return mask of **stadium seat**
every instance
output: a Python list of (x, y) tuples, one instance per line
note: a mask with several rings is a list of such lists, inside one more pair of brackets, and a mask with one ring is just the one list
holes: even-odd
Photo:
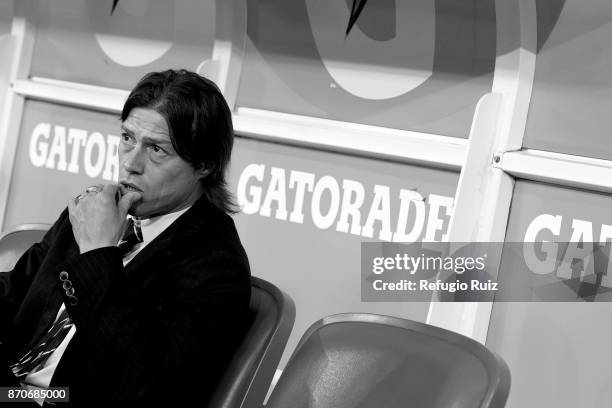
[(256, 277), (252, 277), (252, 291), (250, 309), (252, 317), (252, 322), (245, 338), (227, 369), (208, 407), (217, 408), (261, 407), (269, 388), (290, 334), (295, 318), (295, 307), (291, 298), (271, 283)]
[(501, 358), (476, 341), (453, 332), (425, 324), (392, 317), (367, 314), (341, 314), (327, 317), (313, 324), (304, 335), (286, 366), (265, 408), (297, 407), (304, 408), (390, 408), (398, 407), (441, 408), (467, 408), (504, 407), (509, 392), (510, 376), (508, 367)]
[(6, 231), (0, 235), (0, 272), (4, 272), (12, 270), (15, 264), (24, 252), (32, 245), (42, 240), (43, 236), (50, 227), (49, 224), (39, 224), (23, 224)]

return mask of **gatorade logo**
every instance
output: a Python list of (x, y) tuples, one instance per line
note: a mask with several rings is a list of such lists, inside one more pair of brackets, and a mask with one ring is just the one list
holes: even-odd
[(88, 0), (87, 6), (96, 41), (100, 48), (110, 60), (117, 64), (127, 67), (138, 67), (147, 65), (166, 55), (175, 43), (190, 44), (197, 44), (198, 38), (189, 38), (188, 31), (184, 27), (196, 27), (200, 24), (214, 23), (214, 4), (204, 1), (178, 0), (171, 2), (164, 0), (122, 0), (113, 2), (96, 0)]
[[(242, 70), (246, 80), (241, 96), (243, 105), (283, 111), (287, 109), (297, 113), (394, 128), (463, 137), (469, 133), (474, 109), (479, 99), (491, 89), (496, 53), (495, 1), (481, 0), (477, 2), (458, 2), (454, 0), (419, 0), (409, 1), (387, 0), (270, 0), (249, 2), (247, 31), (250, 43), (257, 53), (255, 58), (245, 60), (249, 71)], [(263, 83), (271, 87), (271, 97), (264, 96), (260, 89)]]
[(268, 166), (263, 163), (252, 163), (243, 168), (238, 181), (236, 194), (238, 202), (245, 214), (252, 214), (300, 224), (312, 225), (321, 230), (331, 229), (343, 233), (384, 241), (407, 242), (415, 242), (420, 239), (427, 242), (446, 241), (454, 197), (431, 194), (424, 196), (415, 190), (399, 189), (399, 191), (383, 184), (368, 186), (357, 180), (347, 179), (340, 179), (330, 174), (318, 174), (273, 166)]
[[(393, 98), (405, 94), (425, 82), (432, 74), (435, 45), (435, 4), (430, 0), (398, 1), (392, 0), (378, 1), (354, 0), (351, 5), (345, 0), (330, 0), (326, 1), (306, 0), (306, 7), (315, 43), (323, 64), (335, 82), (348, 92), (360, 98), (377, 100)], [(350, 16), (349, 28), (345, 31), (341, 24), (345, 24), (349, 18), (340, 21), (339, 16)], [(337, 27), (333, 31), (330, 27)]]

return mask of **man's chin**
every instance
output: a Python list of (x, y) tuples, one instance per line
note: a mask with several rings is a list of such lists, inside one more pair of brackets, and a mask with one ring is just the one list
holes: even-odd
[(128, 214), (134, 217), (141, 218), (142, 218), (145, 212), (144, 210), (141, 202), (137, 202), (133, 204), (132, 205), (128, 211)]
[(160, 213), (149, 207), (143, 206), (141, 202), (132, 205), (132, 207), (128, 210), (128, 214), (138, 219), (147, 219), (155, 217), (164, 213)]

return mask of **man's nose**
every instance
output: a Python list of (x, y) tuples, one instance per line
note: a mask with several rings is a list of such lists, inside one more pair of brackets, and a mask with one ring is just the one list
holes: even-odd
[(142, 173), (144, 169), (144, 163), (143, 150), (139, 145), (128, 151), (123, 154), (123, 167), (127, 172), (132, 173)]

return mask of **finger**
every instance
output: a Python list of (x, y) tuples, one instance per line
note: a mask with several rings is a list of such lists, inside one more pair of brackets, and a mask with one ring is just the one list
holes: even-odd
[(96, 184), (94, 185), (88, 186), (85, 191), (87, 193), (98, 193), (102, 191), (104, 187), (104, 185), (102, 184)]
[(108, 191), (112, 193), (116, 192), (116, 191), (120, 186), (120, 184), (116, 183), (110, 183), (102, 186), (102, 191)]
[(129, 192), (121, 197), (118, 203), (118, 207), (122, 217), (126, 217), (127, 213), (133, 204), (138, 201), (142, 198), (142, 194), (138, 192)]
[(75, 208), (80, 205), (82, 206), (84, 204), (82, 203), (86, 201), (93, 195), (85, 192), (78, 195), (78, 196), (73, 199), (73, 201)]
[(114, 197), (119, 189), (120, 185), (116, 183), (111, 183), (113, 184), (107, 184), (102, 186), (102, 188), (100, 192)]
[(78, 219), (77, 214), (79, 211), (76, 204), (74, 199), (70, 199), (68, 203), (69, 219), (73, 228), (76, 224), (76, 220)]
[(109, 184), (103, 185), (98, 194), (101, 194), (100, 199), (106, 202), (111, 202), (117, 205), (120, 194), (119, 184)]
[(76, 207), (75, 200), (77, 199), (75, 198), (69, 200), (68, 205), (69, 216), (71, 219), (73, 215)]

